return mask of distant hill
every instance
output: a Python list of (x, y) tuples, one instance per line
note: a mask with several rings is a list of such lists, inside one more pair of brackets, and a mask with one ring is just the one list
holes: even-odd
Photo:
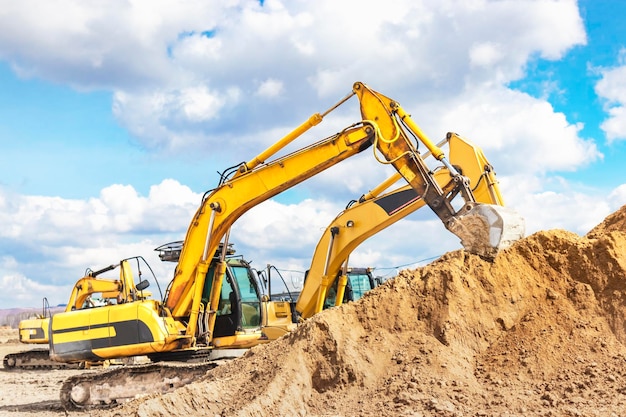
[[(9, 309), (0, 309), (0, 326), (8, 326), (17, 329), (20, 321), (26, 319), (30, 318), (39, 317), (42, 313), (42, 308), (11, 308)], [(66, 306), (60, 305), (61, 306), (51, 307), (50, 310), (52, 314), (59, 312), (64, 311), (65, 307)]]

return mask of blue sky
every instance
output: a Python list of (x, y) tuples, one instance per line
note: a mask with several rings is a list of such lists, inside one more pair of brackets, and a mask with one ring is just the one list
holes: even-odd
[(6, 174), (2, 182), (19, 193), (49, 196), (62, 196), (68, 198), (96, 197), (102, 188), (113, 183), (130, 183), (143, 193), (147, 192), (150, 185), (168, 177), (167, 169), (185, 172), (174, 164), (172, 169), (150, 160), (150, 154), (133, 144), (131, 135), (117, 123), (111, 112), (112, 93), (105, 91), (83, 92), (77, 91), (66, 85), (58, 85), (36, 79), (19, 79), (5, 61), (0, 67), (0, 87), (4, 93), (0, 102), (2, 113), (3, 170)]
[[(623, 3), (615, 0), (602, 0), (598, 1), (578, 1), (580, 14), (583, 19), (587, 36), (586, 44), (573, 47), (563, 58), (555, 61), (537, 58), (529, 60), (525, 77), (510, 84), (512, 88), (517, 88), (537, 97), (546, 97), (555, 110), (565, 114), (569, 122), (584, 124), (580, 135), (595, 139), (602, 152), (607, 155), (607, 160), (603, 163), (581, 168), (571, 173), (562, 173), (568, 178), (590, 183), (594, 181), (608, 189), (612, 188), (622, 183), (622, 178), (613, 176), (619, 168), (619, 155), (625, 155), (626, 149), (624, 141), (618, 141), (607, 146), (605, 135), (600, 127), (606, 115), (604, 98), (598, 96), (595, 91), (595, 85), (602, 77), (602, 68), (611, 68), (620, 63), (620, 58), (623, 54), (625, 36), (621, 27), (620, 18), (626, 7)], [(554, 84), (554, 89), (546, 92), (546, 84)]]
[[(34, 1), (4, 2), (0, 22), (0, 257), (1, 307), (39, 306), (44, 295), (54, 304), (66, 302), (71, 286), (88, 267), (95, 269), (138, 254), (147, 257), (163, 284), (171, 278), (171, 265), (161, 264), (152, 249), (166, 242), (182, 239), (203, 193), (217, 184), (219, 172), (256, 155), (314, 113), (324, 111), (348, 93), (354, 81), (361, 81), (401, 103), (432, 139), (440, 140), (448, 130), (457, 132), (481, 146), (497, 172), (506, 202), (525, 216), (528, 233), (559, 227), (582, 235), (626, 202), (626, 187), (622, 167), (626, 152), (626, 39), (619, 19), (626, 14), (626, 2), (603, 0), (471, 1), (361, 1), (357, 9), (351, 2), (259, 1), (211, 2), (70, 2), (58, 0), (34, 7)], [(231, 237), (239, 251), (258, 267), (274, 263), (297, 286), (326, 224), (351, 201), (381, 182), (391, 171), (373, 165), (371, 155), (360, 155), (251, 210), (235, 224)], [(376, 267), (381, 275), (393, 276), (402, 267), (412, 267), (461, 246), (425, 208), (367, 241), (351, 257), (352, 265)], [(347, 105), (292, 147), (304, 146), (359, 120), (356, 104)]]

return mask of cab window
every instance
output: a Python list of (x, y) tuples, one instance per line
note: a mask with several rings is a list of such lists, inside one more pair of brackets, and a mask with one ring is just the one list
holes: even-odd
[(244, 266), (230, 266), (238, 286), (241, 300), (242, 316), (242, 327), (247, 328), (255, 328), (259, 326), (260, 322), (260, 297), (257, 286), (255, 284), (254, 278), (250, 273), (248, 268)]
[(372, 289), (369, 277), (367, 274), (357, 274), (351, 275), (349, 277), (351, 283), (352, 291), (352, 300), (355, 301), (363, 297), (366, 292)]

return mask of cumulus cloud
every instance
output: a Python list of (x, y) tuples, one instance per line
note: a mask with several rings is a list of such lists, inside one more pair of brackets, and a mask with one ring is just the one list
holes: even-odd
[[(203, 169), (220, 170), (250, 158), (295, 128), (313, 113), (326, 110), (348, 93), (357, 79), (399, 101), (435, 142), (452, 130), (480, 145), (496, 169), (507, 202), (526, 216), (528, 232), (559, 226), (583, 234), (626, 200), (622, 185), (607, 197), (598, 190), (583, 190), (554, 174), (577, 170), (604, 158), (593, 139), (581, 137), (582, 126), (570, 123), (546, 101), (507, 88), (508, 83), (523, 78), (528, 61), (537, 57), (557, 61), (574, 47), (586, 44), (586, 35), (575, 0), (504, 1), (362, 1), (358, 8), (331, 0), (314, 2), (257, 1), (201, 2), (111, 2), (54, 0), (41, 4), (28, 0), (7, 3), (0, 14), (0, 56), (20, 77), (47, 81), (85, 91), (103, 90), (112, 94), (112, 114), (140, 148), (173, 158), (184, 155), (210, 160)], [(65, 292), (85, 268), (102, 266), (139, 253), (151, 259), (159, 278), (167, 282), (173, 267), (159, 262), (153, 248), (165, 242), (182, 239), (202, 196), (174, 179), (159, 182), (144, 196), (131, 184), (112, 184), (90, 199), (18, 195), (0, 187), (0, 251), (2, 284), (25, 295), (32, 292), (31, 304), (38, 305), (42, 293)], [(234, 225), (230, 240), (259, 268), (270, 262), (290, 271), (305, 271), (322, 230), (340, 210), (391, 174), (390, 168), (379, 165), (368, 151), (251, 210)], [(352, 265), (388, 267), (394, 271), (460, 247), (459, 243), (426, 208), (366, 241), (351, 257)], [(609, 140), (624, 139), (624, 68), (605, 69), (595, 91), (607, 100), (608, 119), (603, 125)], [(355, 99), (329, 116), (287, 152), (337, 132), (361, 118)], [(290, 280), (298, 282), (297, 272), (291, 272)]]
[[(168, 2), (111, 3), (109, 7), (97, 2), (76, 3), (59, 0), (46, 3), (51, 15), (43, 23), (29, 1), (10, 4), (1, 16), (0, 54), (25, 77), (36, 77), (75, 86), (79, 89), (108, 88), (114, 92), (114, 114), (144, 146), (172, 150), (184, 143), (198, 143), (201, 139), (217, 145), (227, 131), (243, 134), (280, 123), (293, 122), (323, 103), (346, 94), (355, 80), (362, 80), (394, 97), (408, 90), (419, 91), (421, 98), (459, 93), (465, 83), (502, 83), (519, 78), (529, 57), (536, 54), (556, 60), (572, 47), (586, 42), (582, 22), (574, 1), (503, 2), (497, 1), (466, 2), (397, 0), (390, 3), (363, 1), (358, 9), (328, 0), (314, 4), (276, 1), (196, 2), (179, 3), (175, 8)], [(278, 93), (287, 101), (272, 103)], [(233, 123), (239, 117), (254, 123)]]
[(296, 204), (282, 204), (274, 200), (270, 200), (255, 207), (243, 216), (239, 220), (233, 227), (232, 238), (238, 238), (246, 247), (266, 255), (279, 251), (283, 256), (293, 257), (302, 253), (303, 248), (308, 249), (315, 246), (324, 229), (341, 208), (336, 204), (321, 200), (306, 199)]
[(196, 147), (204, 141), (208, 141), (212, 129), (208, 127), (210, 123), (220, 124), (218, 120), (223, 108), (235, 105), (239, 100), (241, 94), (236, 87), (222, 92), (210, 90), (206, 85), (195, 85), (179, 89), (169, 90), (154, 90), (144, 93), (130, 93), (123, 91), (118, 91), (114, 94), (113, 103), (113, 112), (121, 123), (138, 138), (149, 137), (150, 141), (144, 142), (146, 146), (164, 151), (174, 151), (191, 147)]
[[(31, 292), (31, 299), (39, 297), (48, 290), (55, 295), (58, 291), (47, 287), (45, 283), (54, 284), (61, 288), (66, 288), (82, 276), (86, 268), (97, 269), (131, 256), (141, 255), (151, 259), (161, 279), (169, 280), (171, 267), (154, 262), (158, 258), (153, 249), (165, 242), (182, 239), (190, 221), (200, 201), (200, 196), (173, 180), (166, 180), (152, 187), (148, 196), (140, 196), (132, 186), (113, 185), (101, 190), (100, 197), (86, 200), (70, 200), (57, 197), (21, 196), (0, 188), (0, 199), (2, 206), (0, 217), (0, 256), (3, 260), (3, 279), (17, 276), (20, 288), (35, 287), (35, 283), (41, 283), (40, 290)], [(69, 297), (69, 291), (63, 291), (62, 299)]]
[[(494, 89), (470, 88), (454, 99), (445, 100), (437, 131), (453, 131), (481, 146), (500, 174), (511, 175), (522, 172), (536, 175), (551, 171), (570, 171), (592, 163), (604, 157), (593, 140), (579, 137), (581, 126), (568, 123), (564, 114), (556, 112), (550, 104), (523, 93), (503, 88)], [(569, 151), (562, 152), (563, 148)]]
[(74, 86), (80, 89), (119, 88), (134, 86), (156, 85), (176, 75), (178, 71), (170, 62), (168, 47), (174, 42), (183, 39), (185, 34), (210, 30), (222, 14), (223, 7), (217, 2), (184, 2), (175, 4), (167, 1), (143, 2), (139, 1), (129, 2), (117, 1), (105, 4), (97, 1), (74, 2), (65, 0), (57, 0), (41, 5), (34, 1), (28, 0), (20, 3), (6, 4), (0, 16), (0, 23), (4, 29), (0, 37), (0, 53), (22, 77), (36, 77)]
[(609, 199), (611, 210), (615, 210), (619, 208), (626, 203), (626, 184), (622, 184), (611, 191), (609, 195)]
[[(626, 64), (615, 68), (601, 70), (601, 78), (596, 85), (595, 89), (597, 94), (605, 100), (605, 106), (608, 117), (601, 125), (609, 142), (626, 140)], [(626, 61), (626, 48), (621, 51), (621, 62)]]
[(47, 294), (49, 302), (54, 305), (66, 303), (72, 288), (71, 285), (60, 286), (48, 285), (30, 279), (15, 271), (7, 270), (5, 260), (1, 260), (2, 268), (0, 274), (0, 283), (4, 289), (10, 289), (10, 291), (3, 291), (0, 295), (0, 301), (3, 306), (30, 307), (41, 305), (42, 298)]
[(257, 90), (258, 95), (270, 98), (276, 97), (280, 95), (284, 90), (284, 86), (282, 82), (278, 80), (272, 79), (267, 79), (260, 84)]

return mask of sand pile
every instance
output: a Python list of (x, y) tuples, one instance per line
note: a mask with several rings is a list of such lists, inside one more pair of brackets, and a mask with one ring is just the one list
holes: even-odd
[(626, 205), (584, 237), (561, 230), (539, 232), (518, 242), (491, 263), (463, 251), (451, 252), (426, 267), (404, 272), (357, 302), (323, 312), (299, 327), (297, 331), (270, 344), (252, 349), (242, 358), (215, 369), (204, 379), (170, 394), (139, 399), (103, 415), (174, 416), (202, 415), (207, 416), (388, 416), (626, 416)]

